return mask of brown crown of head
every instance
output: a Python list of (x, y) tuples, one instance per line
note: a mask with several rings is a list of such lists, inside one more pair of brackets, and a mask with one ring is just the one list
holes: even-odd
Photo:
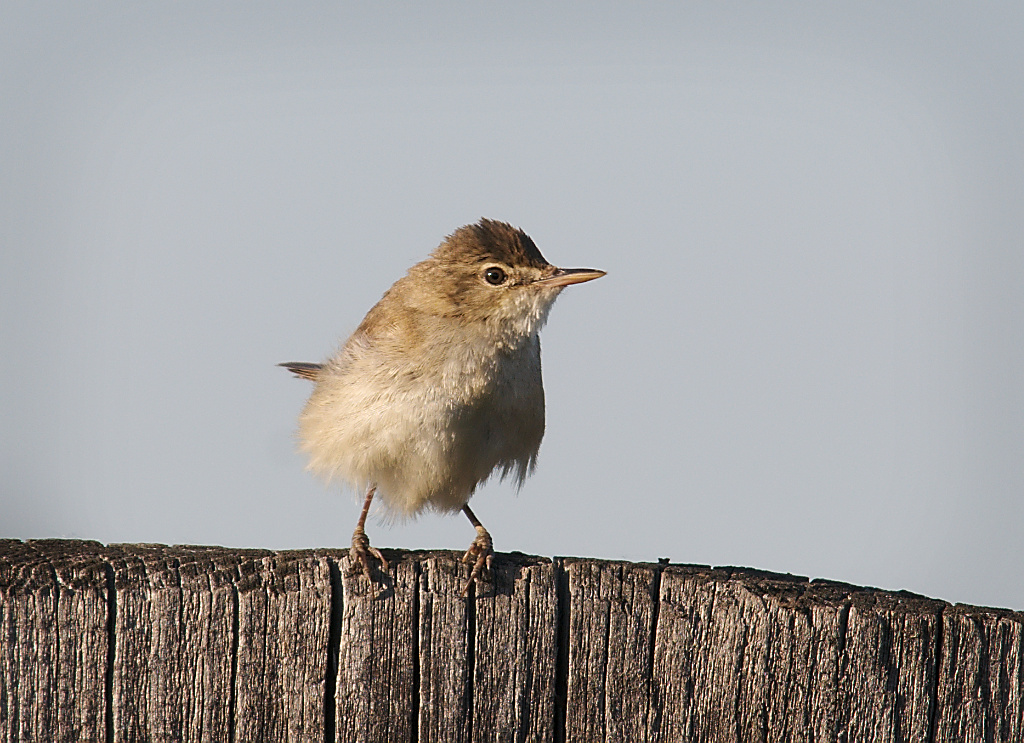
[(550, 266), (533, 241), (525, 232), (506, 223), (484, 218), (477, 223), (461, 227), (446, 238), (433, 254), (434, 259), (443, 263), (484, 263), (490, 261), (499, 262), (509, 266), (528, 266), (536, 268), (544, 268)]

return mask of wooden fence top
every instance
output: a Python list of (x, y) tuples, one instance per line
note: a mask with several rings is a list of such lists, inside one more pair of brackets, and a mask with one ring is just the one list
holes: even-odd
[(192, 546), (112, 545), (70, 540), (0, 540), (0, 741), (440, 741), (814, 741), (972, 741), (1022, 743), (1024, 734), (1024, 613), (950, 604), (903, 592), (889, 592), (754, 570), (498, 554), (492, 578), (467, 599), (460, 594), (467, 573), (456, 553), (383, 550), (391, 564), (380, 593), (351, 569), (344, 550), (269, 551)]

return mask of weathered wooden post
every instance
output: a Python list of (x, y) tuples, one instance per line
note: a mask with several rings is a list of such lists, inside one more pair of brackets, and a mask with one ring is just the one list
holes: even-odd
[(93, 542), (1, 540), (0, 545), (0, 741), (552, 741), (977, 741), (1024, 742), (1024, 613), (952, 605), (905, 593), (894, 593), (741, 569), (497, 555), (493, 582), (466, 600), (456, 553), (385, 551), (392, 567), (379, 594), (350, 571), (344, 552), (332, 550), (282, 552), (151, 545), (102, 545)]

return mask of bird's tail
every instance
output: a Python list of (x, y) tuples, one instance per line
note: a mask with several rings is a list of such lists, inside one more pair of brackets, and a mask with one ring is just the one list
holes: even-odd
[(277, 365), (287, 369), (293, 373), (297, 378), (301, 378), (313, 381), (317, 380), (322, 369), (323, 365), (318, 363), (298, 362), (285, 362)]

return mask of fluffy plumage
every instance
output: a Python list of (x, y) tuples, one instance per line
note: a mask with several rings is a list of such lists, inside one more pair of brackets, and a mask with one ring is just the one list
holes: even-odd
[(494, 558), (491, 537), (467, 504), (478, 485), (495, 473), (521, 484), (534, 467), (544, 431), (544, 395), (541, 377), (539, 332), (556, 297), (566, 285), (601, 277), (604, 272), (587, 269), (558, 269), (547, 262), (527, 234), (505, 223), (485, 219), (454, 231), (427, 259), (415, 265), (385, 293), (336, 355), (323, 364), (292, 362), (281, 364), (298, 376), (315, 382), (314, 390), (299, 419), (299, 442), (309, 456), (309, 467), (327, 480), (340, 480), (366, 492), (363, 509), (352, 538), (351, 558), (371, 581), (371, 554), (386, 571), (389, 565), (381, 552), (371, 546), (363, 528), (374, 494), (379, 494), (393, 515), (412, 516), (427, 508), (443, 511), (463, 510), (478, 533), (463, 559), (474, 564), (465, 592)]
[[(477, 486), (495, 472), (520, 484), (534, 467), (544, 431), (544, 405), (538, 333), (563, 286), (533, 286), (533, 282), (556, 272), (525, 233), (502, 222), (484, 220), (455, 231), (424, 261), (412, 267), (371, 310), (344, 346), (315, 373), (316, 386), (300, 418), (300, 443), (309, 456), (309, 467), (327, 480), (342, 480), (358, 490), (377, 484), (377, 492), (395, 515), (412, 516), (427, 507), (442, 511), (456, 511), (466, 504)], [(499, 267), (508, 277), (503, 285), (493, 286), (481, 275), (488, 267)], [(288, 364), (299, 376), (309, 376), (308, 365)]]

